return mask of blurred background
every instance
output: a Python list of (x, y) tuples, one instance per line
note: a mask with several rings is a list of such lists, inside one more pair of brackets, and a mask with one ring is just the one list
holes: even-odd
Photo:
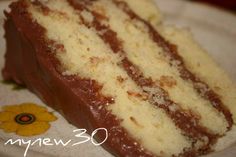
[(198, 1), (209, 4), (210, 5), (212, 5), (222, 8), (232, 11), (236, 13), (236, 0), (190, 0), (193, 1)]

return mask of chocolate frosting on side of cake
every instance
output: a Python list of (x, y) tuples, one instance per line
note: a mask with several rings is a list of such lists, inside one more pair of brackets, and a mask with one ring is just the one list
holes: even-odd
[[(62, 112), (67, 120), (74, 125), (78, 127), (82, 127), (87, 129), (90, 134), (94, 129), (102, 127), (107, 128), (109, 135), (108, 139), (103, 146), (115, 155), (124, 156), (141, 156), (150, 157), (155, 156), (140, 146), (138, 142), (131, 138), (125, 130), (120, 125), (120, 121), (116, 117), (106, 110), (105, 106), (113, 103), (114, 99), (100, 94), (101, 87), (95, 80), (83, 79), (76, 76), (63, 76), (60, 72), (60, 64), (54, 56), (53, 52), (50, 46), (54, 42), (45, 40), (45, 30), (37, 22), (32, 20), (31, 16), (27, 11), (27, 3), (24, 1), (17, 1), (19, 2), (12, 3), (10, 7), (13, 10), (9, 13), (5, 13), (7, 17), (5, 24), (5, 28), (6, 32), (5, 36), (7, 43), (6, 63), (2, 73), (5, 80), (13, 80), (20, 84), (25, 84), (29, 89), (35, 93), (46, 103), (55, 109)], [(104, 139), (105, 134), (99, 132), (97, 139)]]

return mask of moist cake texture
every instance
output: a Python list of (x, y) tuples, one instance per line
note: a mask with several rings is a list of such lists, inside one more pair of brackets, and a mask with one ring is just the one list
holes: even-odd
[[(78, 127), (83, 127), (91, 131), (100, 127), (106, 127), (110, 136), (103, 146), (116, 156), (150, 156), (168, 157), (175, 156), (192, 157), (206, 154), (214, 150), (214, 146), (218, 139), (225, 135), (232, 127), (236, 118), (236, 87), (225, 73), (192, 38), (188, 32), (172, 27), (162, 26), (161, 21), (161, 15), (152, 0), (21, 0), (10, 4), (11, 11), (5, 14), (7, 18), (5, 25), (7, 45), (6, 62), (3, 74), (4, 80), (13, 80), (20, 84), (24, 84), (47, 104), (62, 113), (69, 122)], [(100, 133), (96, 140), (103, 139), (104, 134)]]

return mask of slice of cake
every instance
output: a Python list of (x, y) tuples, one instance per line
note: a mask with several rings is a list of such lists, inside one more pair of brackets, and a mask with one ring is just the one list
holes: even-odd
[[(161, 17), (153, 1), (147, 0), (39, 0), (32, 1), (28, 0), (21, 0), (10, 4), (11, 11), (6, 14), (7, 19), (5, 23), (7, 45), (6, 62), (3, 74), (5, 80), (13, 80), (20, 84), (24, 84), (47, 104), (62, 113), (68, 121), (78, 127), (86, 128), (90, 132), (97, 128), (105, 127), (108, 131), (108, 138), (103, 146), (115, 155), (131, 157), (148, 156), (170, 157), (175, 156), (192, 157), (206, 154), (214, 150), (214, 145), (220, 137), (224, 136), (226, 132), (230, 131), (236, 119), (236, 88), (230, 79), (192, 39), (189, 34), (177, 29), (160, 25)], [(97, 137), (98, 141), (104, 138), (105, 134), (99, 133)]]

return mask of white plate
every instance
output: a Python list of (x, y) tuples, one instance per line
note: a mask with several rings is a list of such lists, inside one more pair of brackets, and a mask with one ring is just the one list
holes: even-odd
[[(161, 10), (164, 14), (166, 24), (174, 24), (179, 26), (190, 27), (196, 39), (215, 59), (230, 75), (236, 81), (236, 52), (235, 54), (236, 46), (236, 16), (226, 12), (203, 5), (179, 0), (156, 0)], [(100, 157), (111, 157), (111, 155), (100, 147), (95, 147), (90, 142), (82, 145), (74, 147), (46, 146), (42, 147), (37, 146), (35, 147), (30, 147), (30, 151), (28, 153), (27, 157), (45, 157), (49, 156), (66, 157), (91, 157), (97, 156)], [(12, 91), (10, 86), (0, 84), (0, 105), (14, 104), (18, 104), (22, 102), (33, 102), (44, 105), (36, 96), (26, 90), (18, 91)], [(76, 128), (67, 123), (61, 115), (57, 114), (55, 115), (60, 118), (55, 122), (52, 123), (52, 126), (46, 134), (32, 138), (34, 139), (46, 137), (68, 140), (75, 135), (71, 132)], [(0, 156), (15, 157), (23, 157), (25, 147), (13, 146), (4, 146), (4, 142), (10, 138), (20, 138), (13, 134), (6, 134), (0, 130)], [(0, 27), (0, 69), (2, 69), (4, 63), (5, 43), (3, 36), (4, 31), (2, 27)], [(212, 157), (232, 157), (232, 154), (236, 154), (236, 147), (232, 147), (227, 150), (210, 155)], [(8, 6), (6, 5), (10, 2), (2, 1), (0, 3), (0, 25), (2, 26), (4, 20), (4, 16), (2, 12)]]

